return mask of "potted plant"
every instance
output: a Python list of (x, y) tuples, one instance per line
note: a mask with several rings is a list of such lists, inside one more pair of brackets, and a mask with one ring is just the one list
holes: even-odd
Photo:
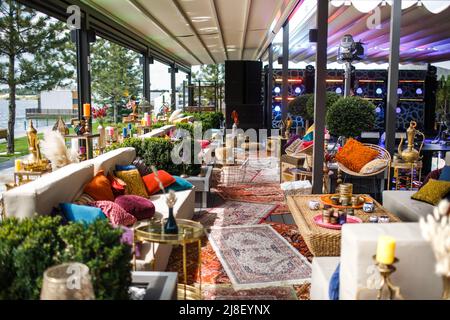
[(290, 101), (288, 105), (288, 111), (291, 115), (295, 116), (299, 116), (303, 118), (305, 122), (306, 129), (313, 120), (313, 115), (309, 114), (307, 110), (307, 103), (310, 98), (313, 97), (313, 94), (307, 94), (296, 97), (291, 101)]
[[(308, 115), (311, 119), (312, 122), (314, 118), (315, 94), (310, 94), (308, 100), (306, 104), (306, 108)], [(343, 97), (334, 92), (326, 92), (326, 107), (328, 111), (332, 105), (338, 100)]]

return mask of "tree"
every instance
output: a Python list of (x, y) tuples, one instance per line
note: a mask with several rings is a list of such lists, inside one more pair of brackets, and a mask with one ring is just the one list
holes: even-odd
[(436, 95), (437, 101), (437, 113), (442, 114), (440, 115), (444, 116), (449, 112), (448, 108), (450, 107), (450, 76), (445, 77), (443, 75), (439, 81)]
[[(193, 79), (194, 83), (200, 81), (204, 82), (208, 82), (212, 85), (215, 81), (219, 85), (224, 84), (225, 72), (225, 64), (218, 64), (216, 65), (202, 65), (199, 71), (193, 73)], [(214, 88), (210, 87), (202, 88), (201, 97), (206, 99), (212, 102), (215, 98), (215, 92)], [(223, 99), (223, 92), (219, 91), (217, 99)], [(198, 92), (193, 93), (198, 95)]]
[(122, 46), (106, 40), (98, 38), (92, 47), (92, 64), (91, 76), (92, 80), (92, 89), (94, 102), (102, 104), (108, 104), (112, 106), (112, 116), (115, 122), (117, 121), (121, 110), (132, 96), (137, 96), (142, 90), (143, 71), (141, 67), (137, 62), (140, 56), (139, 54)]
[(7, 147), (7, 153), (14, 154), (14, 131), (16, 116), (16, 94), (18, 89), (30, 89), (36, 92), (52, 89), (57, 86), (69, 85), (75, 69), (69, 61), (74, 52), (73, 45), (69, 40), (69, 33), (64, 24), (12, 0), (0, 1), (0, 55), (1, 59), (0, 66), (0, 83), (8, 85), (9, 93), (9, 109)]

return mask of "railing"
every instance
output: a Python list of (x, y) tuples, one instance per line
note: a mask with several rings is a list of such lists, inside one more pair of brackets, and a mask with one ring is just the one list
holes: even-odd
[(78, 110), (74, 109), (47, 109), (31, 108), (27, 108), (26, 111), (26, 116), (33, 115), (60, 115), (75, 116), (78, 114)]

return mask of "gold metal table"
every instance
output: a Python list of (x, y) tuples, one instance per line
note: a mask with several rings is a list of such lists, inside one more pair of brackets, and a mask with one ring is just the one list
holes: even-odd
[(399, 171), (402, 170), (410, 170), (410, 181), (409, 186), (410, 186), (409, 190), (413, 190), (414, 172), (417, 171), (418, 181), (421, 181), (422, 170), (423, 164), (422, 166), (422, 161), (411, 162), (393, 161), (389, 163), (388, 174), (388, 179), (387, 190), (390, 190), (391, 178), (391, 168), (393, 169), (394, 173), (393, 177), (396, 179), (395, 184), (395, 190), (399, 190), (399, 181), (400, 176)]
[[(134, 266), (136, 266), (135, 246), (136, 242), (146, 242), (173, 245), (182, 245), (183, 265), (183, 273), (184, 279), (183, 284), (178, 284), (178, 298), (186, 300), (199, 300), (202, 298), (201, 289), (202, 282), (201, 277), (201, 240), (205, 233), (203, 225), (197, 222), (185, 219), (176, 219), (178, 228), (178, 234), (168, 234), (164, 233), (164, 224), (166, 219), (161, 220), (151, 220), (136, 228), (135, 227), (134, 234), (135, 240), (133, 243), (133, 252)], [(187, 244), (198, 243), (198, 272), (199, 286), (188, 285), (187, 280)], [(152, 244), (153, 255), (155, 260), (155, 246)], [(154, 262), (152, 266), (156, 266)]]

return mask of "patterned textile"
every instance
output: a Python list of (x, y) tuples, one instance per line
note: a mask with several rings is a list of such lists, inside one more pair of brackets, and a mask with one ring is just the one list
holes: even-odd
[(204, 287), (203, 294), (203, 299), (206, 300), (297, 300), (296, 292), (293, 287), (273, 287), (253, 289), (241, 290), (236, 290), (230, 285), (208, 285)]
[(153, 203), (149, 200), (143, 197), (132, 195), (124, 195), (116, 198), (115, 203), (121, 207), (127, 212), (134, 216), (138, 220), (142, 220), (149, 219), (153, 217), (155, 213), (155, 207)]
[(74, 201), (75, 204), (82, 205), (90, 205), (96, 200), (88, 194), (87, 193), (83, 193), (79, 198)]
[(302, 284), (310, 281), (311, 271), (311, 266), (308, 260), (296, 250), (272, 228), (268, 225), (255, 225), (253, 226), (238, 226), (218, 228), (214, 226), (209, 236), (209, 240), (224, 268), (229, 276), (234, 288), (241, 289), (275, 286), (285, 286), (291, 284)]
[(135, 170), (122, 171), (118, 171), (117, 170), (116, 175), (118, 178), (123, 180), (126, 184), (126, 194), (136, 195), (148, 198), (148, 194), (146, 188), (140, 175), (138, 170), (137, 169)]
[(103, 213), (107, 216), (110, 222), (114, 225), (119, 225), (128, 226), (132, 225), (137, 221), (135, 217), (129, 213), (125, 211), (122, 207), (115, 203), (110, 201), (97, 201), (93, 203), (93, 207), (94, 206), (101, 209)]
[(195, 220), (201, 223), (206, 227), (217, 226), (246, 225), (258, 224), (268, 216), (276, 207), (276, 205), (268, 204), (260, 204), (235, 201), (227, 201), (219, 206), (207, 210), (195, 218)]
[(144, 160), (143, 160), (139, 157), (135, 159), (132, 164), (136, 167), (142, 177), (147, 175), (151, 173), (152, 172), (150, 168), (145, 164)]

